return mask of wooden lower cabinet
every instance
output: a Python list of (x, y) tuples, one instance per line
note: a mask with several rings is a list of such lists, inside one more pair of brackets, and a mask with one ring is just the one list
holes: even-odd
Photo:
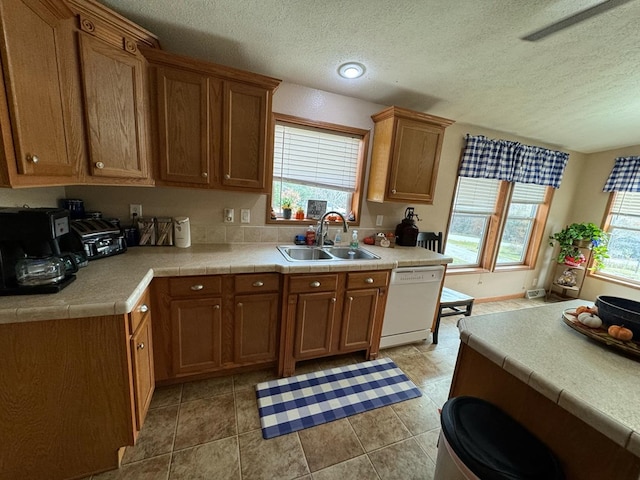
[(2, 367), (0, 378), (0, 479), (52, 479), (85, 478), (95, 473), (119, 468), (118, 452), (122, 447), (133, 445), (144, 420), (154, 389), (151, 314), (146, 293), (130, 314), (0, 324), (0, 363)]
[(156, 381), (170, 383), (181, 380), (219, 374), (241, 369), (257, 368), (275, 364), (277, 356), (278, 326), (280, 295), (280, 275), (276, 273), (172, 277), (154, 279), (152, 285), (154, 308), (154, 322), (155, 367)]
[(281, 376), (291, 376), (294, 372), (297, 361), (363, 350), (368, 359), (375, 359), (378, 354), (383, 317), (390, 272), (385, 271), (320, 274), (289, 275), (285, 281), (282, 320), (280, 357), (278, 371)]

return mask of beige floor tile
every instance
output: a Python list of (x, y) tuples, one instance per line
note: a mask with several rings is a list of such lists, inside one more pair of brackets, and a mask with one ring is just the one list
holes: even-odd
[(126, 448), (122, 463), (125, 464), (167, 453), (172, 451), (178, 413), (178, 405), (168, 406), (170, 407), (157, 408), (149, 411), (135, 446), (130, 446)]
[(297, 433), (280, 436), (264, 441), (260, 430), (255, 430), (238, 436), (242, 477), (243, 480), (290, 480), (309, 474), (309, 471)]
[(313, 480), (346, 480), (350, 479), (365, 480), (378, 480), (379, 478), (367, 455), (360, 456), (340, 463), (314, 473), (313, 474)]
[(446, 375), (451, 377), (453, 369), (439, 365), (431, 361), (428, 354), (419, 353), (414, 355), (409, 355), (395, 359), (394, 361), (399, 368), (419, 387), (428, 382)]
[(233, 376), (233, 387), (235, 391), (248, 388), (255, 389), (255, 384), (263, 382), (273, 380), (278, 378), (275, 369), (272, 368), (239, 374)]
[(418, 445), (415, 440), (411, 438), (376, 451), (369, 453), (369, 457), (381, 480), (418, 480), (432, 479), (435, 471), (435, 465)]
[(149, 409), (164, 407), (179, 404), (181, 400), (182, 390), (182, 384), (177, 384), (175, 385), (156, 387), (152, 399)]
[(360, 443), (355, 433), (348, 420), (345, 418), (302, 430), (298, 432), (309, 468), (312, 473), (332, 465), (336, 464), (363, 454), (364, 452)]
[(226, 377), (220, 377), (186, 383), (183, 385), (182, 402), (186, 402), (209, 397), (226, 393), (233, 393), (233, 383), (231, 375)]
[(437, 448), (439, 434), (441, 429), (438, 428), (433, 430), (426, 432), (415, 437), (415, 438), (419, 445), (429, 456), (435, 464), (437, 457)]
[(238, 429), (238, 433), (242, 433), (261, 428), (255, 391), (252, 389), (243, 389), (235, 392), (235, 401)]
[(410, 430), (413, 435), (417, 435), (439, 427), (440, 425), (440, 416), (436, 406), (427, 395), (421, 397), (404, 401), (391, 406), (405, 426)]
[(238, 451), (237, 437), (229, 437), (222, 439), (175, 452), (172, 459), (169, 480), (240, 480), (240, 465)]
[(208, 398), (182, 403), (180, 407), (174, 449), (177, 450), (216, 440), (237, 434), (234, 401), (233, 394), (224, 394)]
[(407, 438), (411, 436), (411, 434), (401, 421), (393, 409), (389, 406), (373, 410), (349, 417), (347, 417), (366, 452), (371, 451)]
[(442, 378), (432, 381), (425, 382), (421, 387), (423, 394), (429, 397), (438, 408), (441, 408), (448, 399), (452, 380), (451, 376)]
[(171, 458), (171, 454), (166, 454), (126, 465), (116, 470), (109, 471), (102, 474), (93, 476), (92, 480), (162, 480), (166, 479), (168, 475)]

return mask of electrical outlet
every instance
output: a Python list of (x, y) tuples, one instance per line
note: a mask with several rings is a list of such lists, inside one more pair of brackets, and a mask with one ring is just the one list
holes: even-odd
[(234, 221), (234, 209), (230, 208), (225, 208), (224, 211), (224, 223), (233, 223)]
[(241, 223), (250, 223), (250, 209), (241, 209)]
[(142, 217), (142, 204), (131, 204), (129, 205), (130, 209), (130, 218), (134, 218), (134, 213), (138, 218)]
[(377, 215), (376, 220), (375, 226), (382, 226), (383, 224), (383, 215)]

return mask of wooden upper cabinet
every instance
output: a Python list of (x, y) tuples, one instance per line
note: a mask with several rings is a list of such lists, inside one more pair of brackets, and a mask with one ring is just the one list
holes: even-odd
[(156, 73), (159, 162), (160, 178), (168, 182), (189, 183), (207, 185), (216, 180), (211, 166), (217, 164), (221, 133), (221, 120), (210, 116), (211, 111), (221, 111), (222, 81), (217, 81), (195, 73), (169, 67), (157, 67)]
[[(61, 4), (32, 0), (3, 0), (0, 4), (0, 27), (2, 31), (2, 78), (5, 89), (0, 88), (0, 122), (2, 134), (2, 152), (5, 161), (0, 165), (2, 184), (9, 185), (65, 184), (75, 177), (79, 161), (75, 154), (72, 135), (72, 124), (75, 112), (72, 92), (74, 84), (74, 74), (77, 69), (77, 57), (73, 39), (74, 23), (73, 13)], [(24, 176), (32, 176), (37, 178), (24, 180)]]
[(159, 183), (176, 186), (213, 188), (260, 192), (266, 191), (271, 167), (269, 149), (272, 95), (280, 80), (153, 49), (142, 49), (152, 69), (152, 90), (156, 99), (152, 112), (155, 129), (158, 133), (157, 148)]
[(267, 158), (268, 154), (267, 145), (269, 118), (271, 113), (270, 96), (264, 88), (228, 81), (225, 83), (224, 130), (224, 138), (222, 162), (222, 185), (232, 187), (246, 187), (259, 190), (265, 190), (266, 180), (265, 170), (268, 163)]
[(371, 117), (375, 123), (372, 157), (367, 198), (371, 201), (381, 202), (388, 201), (429, 204), (433, 203), (439, 161), (445, 128), (453, 123), (451, 120), (395, 107), (390, 107)]
[(148, 174), (148, 127), (146, 103), (145, 61), (142, 56), (111, 45), (88, 34), (80, 33), (82, 77), (84, 86), (85, 112), (90, 159), (89, 164), (89, 173), (94, 176), (129, 178), (146, 178)]

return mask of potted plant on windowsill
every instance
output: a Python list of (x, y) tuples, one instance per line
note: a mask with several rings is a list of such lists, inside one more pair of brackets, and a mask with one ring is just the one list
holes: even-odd
[(591, 249), (593, 262), (590, 270), (597, 270), (604, 267), (603, 260), (608, 257), (608, 246), (609, 234), (601, 229), (596, 224), (586, 222), (584, 223), (574, 223), (567, 226), (561, 231), (553, 234), (549, 238), (551, 246), (559, 245), (560, 249), (556, 259), (558, 263), (564, 263), (570, 266), (579, 266), (586, 260), (580, 248), (587, 248)]
[(282, 204), (283, 218), (286, 219), (291, 219), (292, 213), (292, 204), (291, 200), (287, 199), (283, 199)]

